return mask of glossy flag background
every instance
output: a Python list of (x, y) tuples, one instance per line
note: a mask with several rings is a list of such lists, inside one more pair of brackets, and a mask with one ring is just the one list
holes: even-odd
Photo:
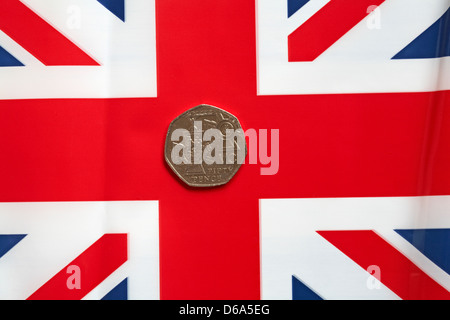
[[(156, 0), (156, 39), (157, 97), (145, 98), (12, 99), (0, 101), (0, 202), (126, 201), (141, 200), (159, 200), (159, 237), (160, 299), (260, 299), (261, 295), (259, 200), (269, 198), (398, 197), (450, 194), (450, 120), (448, 91), (392, 93), (274, 95), (257, 95), (257, 55), (255, 1)], [(164, 143), (169, 123), (184, 111), (202, 103), (218, 106), (237, 116), (244, 129), (280, 129), (280, 171), (274, 176), (260, 176), (260, 165), (245, 164), (228, 184), (218, 188), (204, 189), (188, 188), (176, 177), (164, 161)], [(21, 20), (22, 28), (27, 29), (28, 20)], [(51, 50), (45, 42), (34, 44)], [(9, 81), (2, 77), (0, 69), (0, 83)]]

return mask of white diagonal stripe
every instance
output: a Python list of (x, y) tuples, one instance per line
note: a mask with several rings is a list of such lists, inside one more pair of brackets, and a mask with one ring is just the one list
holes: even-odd
[(32, 55), (18, 44), (2, 31), (0, 29), (0, 46), (2, 47), (23, 64), (26, 66), (43, 66), (43, 63), (41, 62)]
[(379, 6), (380, 29), (370, 29), (368, 26), (369, 16), (364, 19), (335, 43), (316, 59), (317, 62), (334, 60), (345, 61), (376, 60), (382, 61), (389, 60), (438, 20), (449, 7), (449, 0), (387, 0)]

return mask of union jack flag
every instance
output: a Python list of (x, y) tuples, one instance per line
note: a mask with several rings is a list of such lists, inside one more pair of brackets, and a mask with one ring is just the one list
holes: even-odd
[[(449, 67), (449, 0), (121, 0), (1, 0), (0, 7), (0, 299), (441, 299), (449, 299), (449, 230), (450, 160)], [(279, 130), (279, 171), (273, 175), (260, 175), (261, 164), (245, 163), (226, 186), (200, 190), (184, 186), (164, 162), (164, 141), (170, 121), (186, 110), (203, 103), (218, 106), (237, 116), (244, 129)]]

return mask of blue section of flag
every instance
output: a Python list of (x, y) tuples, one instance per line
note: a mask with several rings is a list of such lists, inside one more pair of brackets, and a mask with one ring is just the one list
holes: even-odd
[(292, 16), (295, 12), (296, 12), (308, 2), (310, 1), (308, 0), (288, 0), (288, 17)]
[(125, 21), (125, 0), (96, 0), (99, 2), (111, 12), (116, 16), (123, 21)]
[(430, 27), (415, 39), (397, 54), (392, 59), (414, 59), (437, 58), (448, 56), (450, 56), (450, 9), (448, 9), (445, 14)]
[(108, 293), (101, 299), (103, 300), (127, 300), (128, 298), (128, 289), (127, 278), (124, 279), (124, 280), (115, 287)]
[(293, 275), (292, 278), (292, 300), (323, 300), (323, 298), (321, 297), (313, 291), (297, 278)]
[(450, 229), (404, 229), (400, 230), (394, 230), (409, 242), (444, 271), (450, 274)]
[(24, 66), (21, 62), (0, 46), (0, 67), (9, 67)]
[(0, 258), (10, 250), (27, 235), (23, 234), (9, 234), (7, 235), (0, 235)]

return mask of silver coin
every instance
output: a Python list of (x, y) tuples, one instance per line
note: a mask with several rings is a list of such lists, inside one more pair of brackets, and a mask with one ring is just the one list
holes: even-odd
[(236, 173), (246, 157), (247, 149), (244, 132), (237, 118), (229, 112), (213, 106), (202, 104), (185, 112), (172, 121), (169, 127), (165, 144), (165, 159), (170, 167), (183, 182), (194, 187), (209, 187), (222, 185), (228, 182)]

